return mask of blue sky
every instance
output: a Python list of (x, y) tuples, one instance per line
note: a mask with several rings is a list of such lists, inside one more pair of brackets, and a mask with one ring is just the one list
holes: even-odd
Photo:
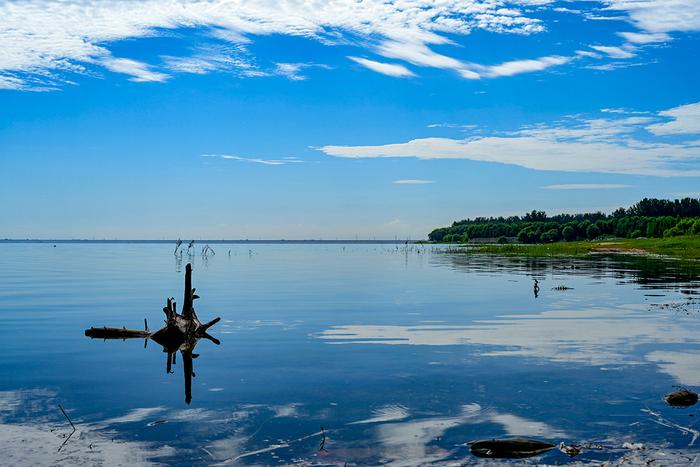
[(431, 229), (468, 216), (520, 214), (535, 208), (550, 212), (608, 210), (631, 204), (644, 196), (667, 197), (700, 196), (700, 3), (695, 0), (517, 1), (494, 0), (365, 2), (171, 1), (0, 1), (0, 198), (0, 237), (23, 238), (424, 238)]

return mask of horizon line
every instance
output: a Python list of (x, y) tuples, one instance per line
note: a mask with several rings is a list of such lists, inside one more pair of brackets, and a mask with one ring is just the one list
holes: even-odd
[[(194, 239), (182, 240), (182, 245), (191, 241), (198, 243), (217, 243), (221, 244), (230, 243), (234, 244), (257, 243), (362, 243), (413, 243), (427, 241), (427, 239), (413, 240), (415, 239), (399, 239), (394, 239)], [(176, 243), (179, 239), (74, 239), (28, 238), (22, 239), (18, 238), (1, 238), (0, 243), (105, 243)]]

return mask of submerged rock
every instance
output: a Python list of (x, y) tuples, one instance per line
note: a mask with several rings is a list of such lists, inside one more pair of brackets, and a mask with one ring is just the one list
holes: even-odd
[(494, 458), (525, 458), (534, 456), (548, 451), (555, 447), (555, 445), (547, 442), (523, 438), (508, 438), (504, 439), (500, 439), (482, 440), (469, 443), (471, 452), (477, 457)]
[(695, 405), (698, 401), (698, 394), (685, 388), (666, 395), (664, 398), (667, 403), (671, 406), (676, 407), (689, 407)]

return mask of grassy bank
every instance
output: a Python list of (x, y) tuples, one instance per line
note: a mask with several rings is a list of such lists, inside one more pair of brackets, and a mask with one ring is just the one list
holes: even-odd
[(499, 254), (509, 256), (531, 256), (535, 257), (561, 255), (577, 256), (597, 253), (658, 254), (683, 259), (700, 259), (700, 235), (665, 238), (635, 239), (614, 239), (599, 241), (586, 241), (562, 242), (543, 244), (508, 244), (504, 245), (492, 244), (470, 244), (468, 251), (475, 253), (484, 253)]

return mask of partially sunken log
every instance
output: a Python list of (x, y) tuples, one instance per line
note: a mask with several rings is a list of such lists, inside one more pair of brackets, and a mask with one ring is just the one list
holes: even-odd
[(109, 328), (105, 327), (99, 328), (92, 327), (84, 331), (85, 335), (91, 338), (110, 339), (144, 338), (148, 338), (150, 336), (150, 332), (146, 330), (132, 330), (124, 328)]
[(477, 457), (492, 458), (513, 458), (517, 459), (531, 457), (548, 451), (555, 447), (555, 445), (547, 442), (524, 438), (507, 438), (505, 439), (496, 439), (476, 441), (469, 444), (471, 452)]

